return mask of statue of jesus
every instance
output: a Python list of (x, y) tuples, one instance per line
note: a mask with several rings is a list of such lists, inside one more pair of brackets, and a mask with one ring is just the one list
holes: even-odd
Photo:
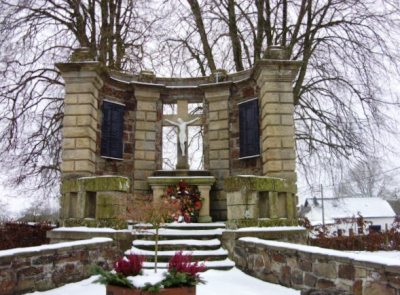
[(177, 119), (177, 122), (176, 122), (166, 119), (164, 120), (166, 121), (173, 125), (178, 127), (178, 133), (179, 143), (182, 154), (182, 156), (185, 156), (185, 144), (187, 141), (187, 126), (199, 119), (199, 117), (198, 117), (194, 119), (186, 122), (184, 121), (180, 118)]

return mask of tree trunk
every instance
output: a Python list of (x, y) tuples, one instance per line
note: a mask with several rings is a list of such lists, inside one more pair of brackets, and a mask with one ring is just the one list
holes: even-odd
[(210, 67), (211, 72), (215, 72), (216, 70), (216, 66), (214, 60), (213, 53), (212, 55), (212, 50), (209, 44), (206, 33), (205, 28), (201, 14), (201, 11), (197, 0), (187, 0), (191, 8), (191, 10), (195, 19), (196, 25), (198, 29), (203, 47), (204, 53), (208, 63), (209, 69)]
[(232, 45), (233, 54), (236, 70), (237, 71), (241, 71), (244, 69), (242, 59), (242, 54), (241, 43), (238, 34), (237, 23), (235, 11), (235, 0), (228, 0), (228, 17), (229, 33)]

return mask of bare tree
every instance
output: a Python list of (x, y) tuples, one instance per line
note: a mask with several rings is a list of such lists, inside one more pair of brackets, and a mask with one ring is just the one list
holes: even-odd
[[(297, 143), (300, 163), (306, 168), (311, 157), (317, 157), (322, 161), (333, 161), (339, 158), (348, 158), (353, 155), (365, 155), (372, 152), (375, 144), (380, 144), (380, 131), (393, 131), (390, 119), (384, 116), (385, 107), (399, 107), (397, 97), (393, 97), (383, 84), (399, 77), (399, 49), (397, 36), (400, 32), (400, 25), (396, 17), (400, 11), (399, 1), (343, 0), (323, 1), (301, 0), (297, 1), (285, 0), (271, 0), (241, 1), (218, 0), (189, 1), (189, 7), (181, 0), (173, 0), (175, 17), (178, 21), (174, 23), (174, 29), (164, 42), (170, 47), (168, 54), (172, 54), (180, 66), (181, 72), (196, 65), (202, 75), (207, 75), (217, 68), (223, 68), (232, 71), (250, 68), (259, 59), (263, 57), (263, 53), (267, 46), (278, 45), (286, 47), (292, 60), (299, 60), (303, 62), (294, 86), (294, 94), (296, 110)], [(190, 70), (185, 73), (190, 75), (197, 73)]]
[(2, 139), (0, 150), (0, 162), (7, 170), (9, 176), (14, 176), (13, 183), (39, 188), (48, 188), (53, 189), (52, 195), (57, 195), (59, 171), (61, 138), (60, 132), (63, 115), (63, 82), (54, 66), (56, 61), (66, 61), (73, 47), (89, 47), (92, 56), (112, 69), (138, 71), (142, 65), (144, 46), (148, 39), (154, 20), (149, 13), (148, 1), (118, 0), (62, 0), (58, 1), (48, 0), (16, 0), (14, 1), (0, 1), (0, 74), (2, 78), (0, 84), (0, 135)]
[(346, 175), (337, 185), (336, 193), (338, 197), (374, 197), (389, 198), (395, 192), (390, 190), (390, 186), (394, 181), (390, 174), (386, 173), (383, 169), (381, 163), (382, 163), (381, 159), (370, 157), (368, 157), (351, 167), (348, 167)]
[(278, 45), (287, 47), (291, 59), (304, 62), (294, 85), (299, 162), (306, 167), (313, 156), (329, 162), (339, 158), (371, 153), (371, 147), (380, 142), (379, 132), (392, 128), (383, 111), (386, 106), (398, 107), (397, 102), (388, 96), (383, 85), (398, 77), (399, 49), (397, 37), (400, 32), (400, 25), (397, 18), (400, 8), (398, 0), (329, 0), (325, 1), (299, 0), (172, 0), (168, 1), (98, 0), (0, 0), (0, 130), (0, 163), (7, 168), (9, 175), (16, 175), (15, 182), (32, 184), (30, 179), (41, 176), (40, 181), (32, 186), (57, 188), (56, 181), (59, 174), (60, 146), (60, 130), (63, 114), (62, 81), (53, 64), (58, 61), (65, 61), (74, 47), (84, 46), (90, 48), (92, 55), (112, 69), (136, 71), (145, 66), (155, 68), (157, 73), (178, 76), (205, 76), (219, 68), (234, 71), (251, 68), (262, 56), (267, 46)]

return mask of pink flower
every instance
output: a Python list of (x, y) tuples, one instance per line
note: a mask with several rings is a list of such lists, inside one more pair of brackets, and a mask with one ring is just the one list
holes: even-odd
[(199, 272), (202, 272), (206, 270), (204, 263), (200, 264), (199, 263), (198, 261), (194, 262), (192, 262), (192, 255), (190, 254), (183, 254), (182, 250), (175, 253), (175, 254), (170, 260), (168, 266), (168, 270), (171, 272), (176, 272), (185, 273), (190, 276), (194, 278), (196, 278), (197, 277)]
[(126, 257), (124, 257), (120, 259), (114, 263), (114, 268), (116, 272), (124, 275), (125, 276), (134, 276), (140, 273), (142, 269), (144, 260), (144, 257), (140, 255), (133, 254)]

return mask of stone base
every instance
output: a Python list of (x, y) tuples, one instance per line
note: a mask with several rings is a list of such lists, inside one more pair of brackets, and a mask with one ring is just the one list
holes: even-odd
[(148, 182), (152, 189), (153, 193), (153, 200), (159, 200), (168, 186), (178, 184), (181, 180), (185, 181), (189, 185), (193, 185), (197, 186), (200, 192), (203, 203), (199, 213), (199, 222), (211, 222), (212, 220), (210, 216), (210, 193), (211, 187), (215, 182), (215, 177), (211, 176), (155, 176), (151, 177), (148, 177)]
[(194, 170), (182, 169), (178, 169), (176, 170), (158, 170), (153, 173), (153, 176), (167, 176), (171, 177), (176, 176), (211, 176), (211, 174), (209, 171), (203, 170)]
[(210, 216), (199, 216), (198, 221), (200, 223), (208, 223), (212, 222), (212, 217)]

